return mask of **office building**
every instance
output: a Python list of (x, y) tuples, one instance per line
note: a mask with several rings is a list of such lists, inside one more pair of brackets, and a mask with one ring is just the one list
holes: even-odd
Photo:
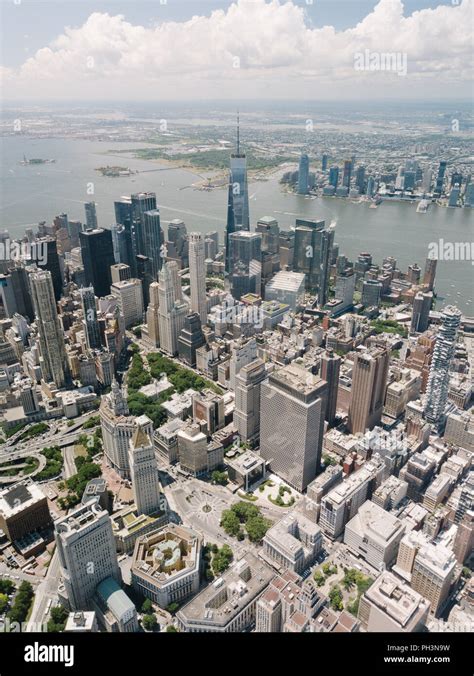
[(300, 272), (280, 271), (265, 285), (265, 300), (270, 301), (274, 301), (288, 305), (293, 311), (297, 311), (304, 306), (305, 288), (305, 274)]
[(325, 415), (325, 419), (329, 425), (333, 425), (336, 419), (337, 402), (339, 382), (339, 378), (341, 359), (333, 350), (329, 348), (323, 354), (321, 358), (320, 369), (320, 375), (323, 380), (327, 382), (327, 405)]
[(266, 377), (266, 371), (264, 362), (258, 358), (250, 363), (242, 367), (235, 379), (235, 397), (234, 422), (240, 439), (245, 443), (257, 442), (260, 434), (260, 400), (261, 384)]
[(102, 345), (100, 328), (97, 316), (96, 299), (93, 287), (79, 289), (83, 314), (83, 323), (87, 347), (90, 349), (100, 349)]
[(391, 474), (374, 492), (372, 495), (372, 502), (385, 510), (389, 511), (395, 508), (406, 498), (407, 494), (408, 486), (407, 482)]
[(82, 258), (84, 267), (85, 280), (86, 284), (93, 287), (96, 295), (99, 297), (107, 296), (110, 292), (111, 280), (111, 272), (110, 268), (115, 262), (113, 250), (112, 235), (110, 230), (102, 229), (89, 229), (79, 234)]
[(469, 510), (464, 515), (459, 524), (453, 546), (453, 551), (457, 561), (460, 565), (469, 564), (469, 566), (474, 555), (474, 510)]
[(365, 351), (356, 353), (354, 361), (348, 424), (351, 434), (364, 433), (367, 429), (371, 429), (380, 422), (384, 403), (388, 372), (389, 352), (385, 346), (376, 346)]
[(108, 633), (133, 633), (139, 631), (137, 611), (134, 604), (120, 586), (114, 577), (109, 576), (98, 584), (93, 605), (101, 624)]
[(331, 252), (334, 240), (334, 228), (325, 226), (325, 221), (313, 221), (297, 219), (295, 230), (295, 243), (293, 265), (293, 271), (306, 274), (305, 281), (307, 289), (317, 294), (318, 306), (323, 307), (327, 301), (328, 295), (328, 290)]
[(208, 632), (231, 633), (244, 631), (250, 627), (255, 620), (257, 601), (275, 574), (265, 563), (250, 552), (240, 559), (219, 578), (214, 582), (206, 587), (189, 602), (177, 612), (178, 627), (182, 632)]
[(302, 153), (300, 159), (299, 164), (298, 179), (298, 183), (297, 190), (298, 194), (307, 194), (309, 191), (309, 158), (306, 153)]
[(116, 551), (111, 522), (108, 512), (102, 509), (94, 499), (87, 503), (76, 508), (67, 515), (58, 519), (55, 523), (55, 537), (61, 571), (61, 575), (67, 598), (72, 611), (90, 609), (98, 584), (110, 576), (120, 583), (121, 575), (117, 560)]
[(436, 178), (435, 191), (434, 190), (435, 195), (439, 196), (443, 193), (445, 176), (447, 165), (447, 161), (441, 161), (439, 165), (437, 176)]
[(54, 292), (54, 296), (56, 301), (60, 300), (62, 294), (63, 280), (63, 276), (59, 259), (56, 240), (52, 237), (46, 236), (48, 237), (37, 238), (35, 244), (41, 251), (41, 247), (46, 247), (46, 255), (44, 259), (44, 263), (39, 260), (36, 261), (37, 265), (40, 269), (49, 271), (51, 274)]
[(146, 315), (147, 333), (148, 340), (154, 348), (160, 345), (159, 336), (159, 282), (153, 282), (149, 288), (150, 301), (148, 306)]
[(171, 523), (137, 539), (133, 555), (131, 570), (132, 586), (140, 595), (146, 597), (163, 609), (173, 603), (181, 604), (199, 591), (200, 579), (202, 544), (202, 538), (194, 531), (181, 525)]
[(333, 188), (337, 188), (339, 179), (339, 167), (335, 166), (334, 166), (330, 168), (328, 181), (329, 185), (335, 187)]
[(132, 279), (131, 271), (131, 267), (127, 264), (121, 262), (111, 266), (111, 279), (112, 283), (115, 283)]
[(160, 218), (160, 213), (159, 208), (143, 212), (143, 230), (144, 252), (151, 262), (151, 274), (154, 281), (158, 280), (158, 276), (163, 260), (161, 247), (163, 242), (162, 242)]
[(198, 314), (203, 326), (207, 324), (207, 306), (206, 285), (205, 262), (204, 240), (201, 233), (191, 232), (188, 239), (189, 245), (189, 261), (190, 283), (191, 307), (192, 311)]
[(422, 333), (427, 330), (429, 323), (429, 315), (433, 301), (433, 294), (431, 291), (425, 292), (419, 291), (415, 296), (413, 301), (412, 320), (411, 319), (410, 333)]
[(208, 458), (207, 435), (202, 432), (199, 424), (190, 424), (178, 431), (177, 435), (178, 441), (178, 454), (180, 466), (182, 470), (196, 477), (204, 475), (208, 472)]
[(274, 525), (268, 530), (263, 540), (263, 550), (261, 554), (262, 558), (279, 572), (288, 569), (299, 574), (303, 573), (305, 569), (312, 565), (322, 549), (323, 541), (321, 530), (318, 525), (303, 514), (293, 510)]
[(39, 531), (50, 526), (52, 521), (47, 499), (40, 487), (29, 479), (25, 479), (1, 490), (0, 495), (0, 528), (11, 543), (17, 541), (34, 532)]
[(154, 515), (160, 511), (160, 488), (158, 470), (152, 438), (148, 434), (138, 423), (129, 444), (129, 464), (134, 500), (138, 514)]
[(345, 162), (344, 160), (343, 175), (342, 184), (344, 188), (350, 189), (351, 182), (351, 178), (353, 165), (351, 160), (346, 160)]
[(437, 334), (433, 355), (431, 362), (423, 415), (427, 421), (438, 426), (443, 420), (448, 396), (450, 369), (456, 346), (458, 328), (460, 324), (461, 314), (457, 307), (448, 306), (442, 309), (441, 326)]
[(150, 252), (146, 249), (145, 234), (145, 212), (157, 212), (156, 194), (153, 192), (139, 192), (131, 195), (131, 215), (133, 227), (133, 232), (135, 243), (135, 255), (141, 255), (148, 256)]
[(226, 462), (229, 480), (247, 492), (253, 484), (265, 478), (266, 474), (266, 463), (261, 457), (252, 451), (248, 450), (233, 458), (226, 457)]
[(98, 225), (96, 210), (96, 206), (95, 202), (88, 202), (84, 204), (86, 223), (86, 229), (90, 229), (94, 230), (97, 229)]
[(196, 312), (192, 312), (185, 317), (185, 320), (178, 339), (178, 353), (181, 359), (186, 362), (190, 367), (196, 367), (196, 350), (206, 344), (205, 336), (202, 330), (200, 315)]
[(384, 571), (362, 596), (359, 603), (358, 618), (367, 632), (402, 632), (407, 633), (424, 631), (429, 612), (429, 603), (424, 597), (415, 591), (406, 583), (400, 580), (390, 572)]
[(356, 276), (352, 268), (348, 268), (338, 273), (335, 286), (335, 299), (340, 300), (341, 304), (338, 308), (339, 313), (349, 310), (353, 307), (353, 301), (356, 283)]
[(110, 292), (116, 299), (119, 310), (124, 319), (125, 329), (137, 323), (141, 323), (143, 319), (143, 303), (142, 282), (138, 279), (128, 279), (111, 284)]
[(375, 569), (382, 570), (396, 560), (399, 545), (404, 533), (405, 527), (400, 520), (370, 500), (366, 500), (359, 508), (356, 515), (346, 524), (344, 535), (344, 542), (355, 555), (362, 558)]
[(180, 280), (178, 273), (178, 267), (176, 261), (169, 261), (164, 264), (159, 274), (159, 288), (158, 292), (159, 298), (158, 310), (160, 343), (161, 348), (167, 353), (174, 356), (178, 351), (178, 339), (185, 322), (185, 318), (189, 313), (189, 307), (182, 299), (182, 294)]
[(429, 601), (431, 614), (437, 617), (443, 609), (448, 599), (451, 586), (454, 580), (454, 575), (456, 560), (452, 551), (441, 544), (429, 543), (420, 547), (414, 561), (411, 583), (412, 588)]
[(321, 500), (321, 506), (319, 524), (325, 533), (332, 538), (337, 538), (342, 533), (347, 522), (355, 516), (360, 506), (371, 497), (372, 493), (381, 482), (384, 472), (384, 461), (378, 454), (374, 454), (371, 460), (365, 462), (363, 466), (329, 491)]
[(423, 284), (427, 289), (429, 291), (433, 291), (436, 273), (437, 263), (437, 259), (431, 258), (427, 258), (426, 260), (423, 279)]
[(102, 397), (99, 412), (101, 424), (104, 453), (108, 462), (117, 472), (121, 477), (129, 478), (130, 474), (129, 459), (129, 443), (135, 433), (137, 425), (141, 425), (148, 436), (153, 437), (153, 426), (151, 420), (146, 416), (135, 417), (130, 415), (127, 402), (126, 391), (121, 389), (114, 379), (111, 384), (111, 391)]
[(70, 376), (63, 331), (57, 312), (51, 273), (46, 270), (30, 274), (30, 285), (39, 336), (40, 350), (41, 354), (40, 363), (43, 380), (47, 383), (52, 382), (59, 388), (65, 387), (70, 380)]
[(231, 154), (228, 193), (228, 199), (227, 218), (225, 247), (226, 253), (226, 264), (225, 268), (227, 273), (231, 271), (230, 258), (230, 245), (229, 238), (231, 234), (240, 230), (249, 230), (250, 228), (246, 155), (241, 151), (240, 144), (240, 135), (239, 118), (237, 121), (237, 143), (236, 152)]
[[(327, 395), (327, 384), (320, 377), (314, 376), (303, 368), (293, 363), (270, 374), (269, 378), (261, 384), (260, 452), (262, 457), (269, 462), (272, 470), (297, 490), (303, 491), (320, 470), (320, 464)], [(290, 426), (287, 421), (292, 421)]]
[(412, 455), (404, 467), (400, 471), (400, 478), (408, 483), (408, 487), (407, 494), (410, 499), (416, 502), (421, 501), (425, 490), (433, 478), (436, 468), (436, 463), (429, 455), (423, 452), (419, 452)]
[(279, 236), (280, 232), (278, 222), (274, 217), (264, 216), (257, 221), (256, 228), (256, 233), (261, 234), (261, 250), (275, 255), (279, 253)]
[(381, 297), (382, 291), (382, 283), (377, 280), (368, 279), (363, 281), (361, 302), (365, 307), (369, 308), (374, 307), (378, 308), (380, 304)]

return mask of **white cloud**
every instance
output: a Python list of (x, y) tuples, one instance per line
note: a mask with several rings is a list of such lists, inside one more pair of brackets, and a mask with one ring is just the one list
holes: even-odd
[[(280, 0), (237, 0), (226, 11), (218, 10), (207, 16), (196, 16), (185, 22), (164, 22), (153, 27), (133, 26), (121, 15), (112, 16), (106, 13), (93, 13), (81, 27), (65, 28), (64, 33), (29, 59), (17, 70), (4, 70), (6, 97), (18, 98), (23, 96), (127, 99), (133, 96), (143, 99), (161, 98), (226, 97), (289, 97), (327, 98), (372, 93), (373, 98), (386, 95), (408, 96), (468, 94), (466, 83), (470, 76), (472, 41), (472, 0), (464, 0), (458, 5), (448, 4), (415, 12), (405, 18), (401, 0), (381, 0), (370, 14), (354, 27), (338, 32), (331, 26), (312, 28), (306, 24), (303, 6)], [(367, 49), (371, 52), (401, 52), (407, 54), (408, 76), (398, 79), (395, 73), (354, 71), (354, 54)]]

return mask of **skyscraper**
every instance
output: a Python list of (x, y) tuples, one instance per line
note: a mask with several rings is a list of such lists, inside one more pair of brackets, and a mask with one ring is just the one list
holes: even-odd
[(410, 330), (411, 333), (423, 333), (428, 328), (429, 322), (429, 314), (431, 309), (433, 298), (433, 294), (431, 291), (425, 292), (419, 291), (415, 296), (413, 302), (412, 320)]
[(332, 187), (337, 188), (339, 179), (339, 167), (335, 166), (334, 166), (330, 168), (329, 175), (329, 180), (328, 178), (329, 185), (334, 186)]
[(389, 350), (383, 346), (376, 346), (363, 352), (357, 352), (354, 361), (348, 424), (351, 434), (364, 433), (367, 429), (371, 429), (380, 422), (384, 403), (389, 361)]
[(260, 453), (263, 459), (270, 462), (271, 469), (298, 491), (303, 491), (319, 472), (324, 426), (324, 416), (326, 408), (327, 383), (294, 363), (274, 372), (261, 385), (260, 436)]
[(201, 321), (198, 313), (192, 312), (185, 317), (185, 320), (178, 339), (178, 352), (180, 357), (188, 364), (192, 367), (196, 367), (196, 350), (203, 346), (206, 341), (202, 330)]
[(97, 317), (96, 299), (93, 287), (81, 288), (79, 292), (81, 298), (81, 302), (83, 314), (83, 324), (85, 332), (86, 342), (89, 349), (100, 349), (102, 343), (101, 338), (100, 329)]
[(447, 165), (447, 161), (441, 161), (439, 165), (436, 181), (435, 190), (435, 194), (439, 196), (443, 193), (445, 174)]
[(437, 263), (437, 259), (427, 258), (426, 261), (423, 280), (423, 284), (428, 287), (428, 291), (433, 291), (436, 273)]
[(228, 194), (228, 206), (227, 215), (226, 238), (225, 244), (226, 248), (226, 272), (230, 271), (229, 260), (229, 237), (231, 233), (241, 230), (250, 230), (247, 173), (246, 153), (241, 152), (240, 143), (240, 137), (239, 116), (237, 119), (237, 143), (236, 152), (231, 154)]
[(111, 293), (117, 300), (117, 304), (124, 319), (124, 323), (126, 328), (130, 327), (137, 322), (141, 322), (143, 318), (143, 310), (144, 306), (143, 301), (142, 284), (139, 279), (127, 279), (111, 284)]
[(443, 309), (441, 319), (441, 326), (437, 335), (431, 363), (424, 409), (424, 416), (427, 421), (436, 425), (442, 422), (446, 406), (449, 386), (449, 375), (451, 363), (454, 355), (461, 315), (460, 311), (454, 306), (448, 306)]
[(93, 499), (76, 508), (67, 515), (57, 520), (55, 524), (55, 536), (62, 577), (69, 604), (73, 610), (84, 610), (89, 608), (99, 583), (110, 576), (120, 583), (121, 575), (117, 560), (116, 548), (109, 514)]
[(99, 228), (94, 230), (90, 229), (79, 234), (85, 279), (87, 285), (92, 285), (97, 296), (102, 297), (110, 293), (111, 277), (111, 272), (110, 268), (115, 262), (113, 250), (112, 235), (110, 230)]
[(159, 282), (153, 282), (149, 288), (150, 302), (148, 306), (146, 315), (148, 334), (148, 338), (152, 345), (155, 347), (159, 346), (159, 316), (158, 312), (159, 306)]
[(229, 273), (231, 285), (231, 293), (238, 301), (245, 293), (254, 293), (260, 296), (261, 288), (261, 236), (258, 232), (240, 231), (229, 235), (230, 257), (230, 268)]
[(338, 392), (340, 366), (341, 364), (341, 358), (330, 349), (327, 349), (321, 358), (321, 363), (320, 374), (322, 379), (327, 382), (328, 386), (327, 401), (327, 405), (325, 414), (325, 418), (329, 425), (333, 424), (336, 418), (336, 412)]
[(70, 377), (63, 330), (58, 316), (53, 287), (51, 273), (47, 270), (30, 274), (30, 284), (39, 336), (41, 357), (40, 361), (43, 380), (47, 382), (53, 381), (58, 388), (64, 387), (68, 382)]
[(321, 165), (321, 169), (324, 173), (327, 169), (328, 160), (328, 156), (327, 154), (323, 154), (322, 157)]
[(86, 221), (86, 229), (97, 229), (98, 226), (96, 210), (96, 203), (92, 201), (93, 202), (88, 202), (84, 204)]
[(145, 219), (144, 214), (148, 211), (155, 211), (157, 206), (156, 201), (156, 194), (153, 192), (143, 192), (139, 193), (131, 194), (131, 214), (134, 231), (134, 235), (136, 251), (136, 255), (140, 254), (149, 256), (149, 252), (146, 248), (145, 235)]
[(63, 282), (63, 278), (60, 265), (56, 240), (52, 237), (47, 236), (36, 240), (36, 246), (39, 247), (46, 246), (46, 255), (44, 264), (41, 264), (38, 260), (37, 266), (43, 270), (47, 270), (51, 273), (55, 299), (57, 301), (61, 298)]
[(160, 345), (163, 351), (171, 355), (175, 355), (178, 351), (178, 338), (185, 321), (185, 318), (189, 311), (189, 307), (182, 299), (182, 295), (177, 263), (174, 261), (169, 261), (164, 264), (161, 269), (159, 275), (159, 304), (158, 311), (159, 323)]
[(161, 236), (160, 213), (158, 208), (153, 210), (144, 212), (143, 217), (143, 236), (146, 255), (151, 259), (152, 274), (155, 282), (158, 278), (158, 274), (162, 264), (161, 247), (162, 243)]
[(352, 161), (347, 159), (344, 163), (343, 174), (342, 185), (347, 188), (350, 189), (351, 180), (352, 168)]
[(235, 378), (235, 399), (234, 422), (240, 438), (244, 443), (258, 441), (260, 430), (260, 400), (261, 384), (266, 377), (266, 371), (264, 362), (258, 358), (243, 367)]
[(129, 455), (130, 474), (134, 499), (138, 514), (145, 514), (149, 515), (156, 514), (160, 509), (160, 488), (158, 470), (153, 443), (150, 437), (145, 430), (138, 424), (136, 430), (130, 442)]
[(309, 190), (309, 158), (306, 153), (302, 153), (300, 159), (299, 163), (298, 180), (298, 194), (307, 194)]
[(315, 221), (296, 219), (295, 244), (293, 264), (293, 271), (305, 273), (306, 289), (316, 292), (318, 304), (321, 308), (327, 303), (331, 252), (334, 240), (334, 229), (326, 226), (324, 221)]
[(207, 307), (206, 284), (205, 251), (204, 239), (201, 233), (194, 232), (189, 234), (189, 261), (190, 281), (191, 309), (199, 315), (203, 326), (207, 323)]

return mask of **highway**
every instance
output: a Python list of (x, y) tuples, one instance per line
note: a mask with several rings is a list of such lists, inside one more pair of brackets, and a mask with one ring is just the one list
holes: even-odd
[(40, 583), (37, 588), (33, 607), (30, 618), (27, 625), (26, 631), (29, 632), (39, 631), (39, 625), (47, 621), (47, 617), (46, 612), (48, 601), (51, 600), (53, 606), (56, 599), (60, 573), (59, 557), (55, 550), (49, 566), (46, 577)]

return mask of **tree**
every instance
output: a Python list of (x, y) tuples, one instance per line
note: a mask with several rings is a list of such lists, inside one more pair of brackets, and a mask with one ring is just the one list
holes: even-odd
[(230, 510), (224, 510), (222, 513), (220, 525), (228, 535), (237, 536), (240, 531), (240, 521), (234, 511)]
[(222, 548), (215, 553), (212, 563), (213, 572), (217, 574), (224, 572), (229, 566), (233, 558), (233, 554), (232, 550), (226, 543)]
[(1, 579), (0, 577), (0, 593), (2, 593), (8, 595), (12, 594), (15, 588), (15, 587), (14, 583), (10, 580), (6, 579)]
[(0, 614), (4, 613), (8, 606), (9, 600), (7, 595), (3, 593), (0, 593)]
[(60, 606), (56, 606), (51, 609), (50, 618), (47, 625), (47, 631), (51, 633), (52, 632), (60, 632), (64, 631), (68, 616), (68, 611), (64, 607)]
[(246, 530), (250, 540), (253, 542), (258, 542), (262, 540), (265, 535), (271, 524), (269, 521), (260, 515), (252, 517), (246, 522)]
[(332, 588), (329, 594), (329, 598), (332, 609), (338, 611), (343, 610), (343, 600), (342, 593), (339, 587), (337, 585)]
[(147, 614), (143, 616), (142, 623), (144, 628), (148, 631), (154, 631), (154, 630), (157, 626), (158, 625), (156, 617), (154, 614)]
[(34, 595), (33, 588), (29, 582), (23, 581), (20, 585), (12, 607), (8, 613), (8, 617), (11, 621), (20, 623), (25, 621)]
[(152, 612), (153, 608), (153, 606), (151, 600), (147, 598), (143, 603), (141, 608), (141, 612), (144, 614), (148, 614)]
[(179, 608), (179, 604), (176, 602), (171, 602), (166, 608), (166, 609), (170, 614), (174, 614)]
[(219, 485), (226, 485), (228, 481), (228, 476), (226, 472), (223, 472), (216, 470), (211, 474), (211, 478), (213, 482)]
[(166, 629), (166, 632), (171, 633), (178, 633), (178, 629), (173, 625), (168, 625)]

